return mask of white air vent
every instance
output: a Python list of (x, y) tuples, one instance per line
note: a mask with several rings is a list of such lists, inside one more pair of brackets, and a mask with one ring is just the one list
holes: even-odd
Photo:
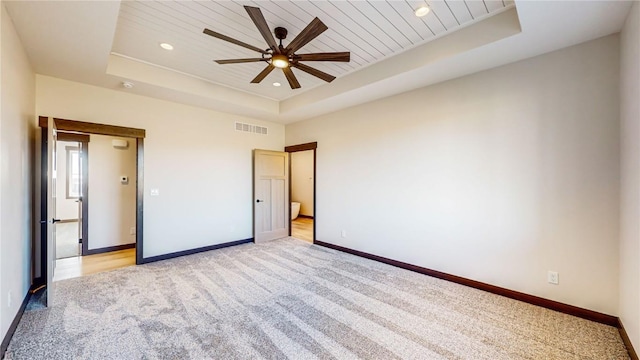
[(259, 126), (255, 125), (242, 123), (238, 122), (235, 122), (235, 130), (238, 131), (254, 133), (258, 134), (267, 135), (268, 133), (268, 128), (266, 127)]

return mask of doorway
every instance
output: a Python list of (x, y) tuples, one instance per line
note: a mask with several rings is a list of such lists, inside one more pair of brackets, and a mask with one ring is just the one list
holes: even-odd
[[(70, 174), (70, 185), (66, 180), (59, 184), (66, 200), (66, 186), (71, 190), (71, 196), (80, 187), (77, 206), (77, 227), (78, 231), (77, 242), (82, 241), (82, 250), (78, 249), (76, 253), (80, 255), (90, 255), (85, 258), (95, 257), (100, 255), (91, 255), (119, 250), (119, 246), (94, 249), (88, 247), (88, 222), (83, 220), (88, 220), (88, 148), (90, 133), (96, 137), (105, 136), (128, 138), (128, 142), (109, 140), (109, 147), (115, 147), (121, 146), (130, 147), (135, 155), (132, 161), (132, 166), (128, 171), (132, 173), (130, 180), (127, 173), (118, 171), (118, 175), (114, 180), (110, 175), (108, 179), (119, 181), (122, 185), (130, 183), (133, 197), (131, 213), (134, 214), (131, 228), (127, 228), (127, 233), (133, 240), (130, 247), (131, 263), (139, 264), (143, 262), (142, 241), (143, 237), (142, 224), (143, 198), (142, 176), (143, 172), (143, 142), (146, 130), (60, 119), (52, 119), (45, 117), (39, 117), (39, 123), (43, 134), (41, 144), (41, 201), (40, 240), (35, 255), (38, 260), (38, 265), (34, 271), (35, 275), (34, 284), (45, 285), (49, 288), (54, 284), (52, 280), (56, 266), (56, 252), (57, 248), (55, 231), (50, 237), (46, 227), (56, 228), (62, 221), (48, 205), (53, 196), (52, 204), (56, 204), (57, 186), (55, 193), (49, 191), (50, 179), (54, 176), (53, 184), (57, 183), (56, 175), (60, 170), (57, 166), (63, 162), (56, 160), (58, 164), (53, 167), (52, 175), (48, 171), (51, 166), (51, 158), (48, 162), (50, 151), (48, 141), (51, 123), (58, 140), (75, 141), (78, 146), (78, 155), (73, 154), (74, 150), (73, 143), (69, 147), (69, 157), (74, 160), (77, 156), (80, 160), (79, 169), (82, 175), (79, 184), (72, 179), (74, 174)], [(65, 136), (78, 137), (86, 137), (85, 141), (65, 138)], [(67, 153), (66, 148), (54, 148), (53, 153), (60, 152)], [(103, 263), (105, 259), (101, 258), (95, 261)], [(83, 259), (78, 256), (74, 259)], [(68, 260), (73, 258), (62, 259)]]
[(285, 152), (289, 153), (290, 177), (290, 181), (289, 192), (291, 201), (290, 222), (290, 236), (295, 238), (313, 243), (316, 238), (316, 160), (317, 142), (309, 143), (285, 147)]
[[(55, 281), (62, 280), (135, 264), (136, 202), (136, 149), (131, 138), (89, 134), (85, 142), (61, 141), (65, 134), (58, 131), (56, 145), (56, 218), (61, 220), (54, 226), (56, 254)], [(104, 255), (96, 257), (96, 253)]]

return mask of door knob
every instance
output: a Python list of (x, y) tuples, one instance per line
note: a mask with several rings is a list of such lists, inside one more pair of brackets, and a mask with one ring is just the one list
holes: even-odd
[(256, 203), (265, 202), (263, 200), (258, 199), (257, 198)]
[[(56, 218), (52, 219), (51, 223), (53, 224), (62, 221), (59, 219), (54, 219)], [(45, 220), (41, 220), (40, 223), (40, 224), (44, 224), (49, 223)]]

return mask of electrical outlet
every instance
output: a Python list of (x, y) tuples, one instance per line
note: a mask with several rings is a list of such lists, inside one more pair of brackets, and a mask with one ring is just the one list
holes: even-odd
[(131, 227), (130, 230), (130, 235), (135, 235), (136, 233), (136, 229), (135, 227)]
[(347, 237), (347, 233), (346, 230), (342, 230), (341, 232), (341, 236), (342, 238), (346, 238)]
[(9, 309), (12, 305), (12, 291), (8, 291), (7, 302), (7, 307), (9, 307)]
[(558, 272), (554, 271), (548, 271), (548, 283), (558, 285), (559, 283), (559, 276)]

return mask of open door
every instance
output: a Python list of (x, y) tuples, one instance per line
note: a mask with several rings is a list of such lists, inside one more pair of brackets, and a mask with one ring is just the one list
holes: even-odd
[(262, 242), (282, 238), (289, 235), (289, 185), (288, 162), (289, 158), (288, 153), (263, 150), (254, 150), (254, 242)]
[(83, 215), (83, 211), (82, 194), (76, 201), (78, 205), (78, 227), (77, 231), (78, 247), (78, 254), (79, 256), (83, 256), (82, 245), (84, 221)]
[(47, 306), (50, 307), (53, 305), (54, 295), (54, 285), (53, 280), (56, 262), (56, 251), (55, 224), (59, 221), (56, 217), (56, 188), (57, 168), (56, 153), (57, 131), (53, 117), (48, 117), (48, 142), (47, 146), (48, 150), (47, 156), (48, 166), (48, 181), (47, 224)]
[(83, 243), (83, 237), (85, 225), (84, 208), (85, 205), (83, 199), (86, 194), (85, 185), (85, 171), (84, 166), (86, 154), (87, 142), (79, 142), (79, 155), (78, 159), (79, 177), (79, 189), (80, 193), (77, 200), (78, 208), (78, 254), (81, 256), (85, 255), (83, 251)]

